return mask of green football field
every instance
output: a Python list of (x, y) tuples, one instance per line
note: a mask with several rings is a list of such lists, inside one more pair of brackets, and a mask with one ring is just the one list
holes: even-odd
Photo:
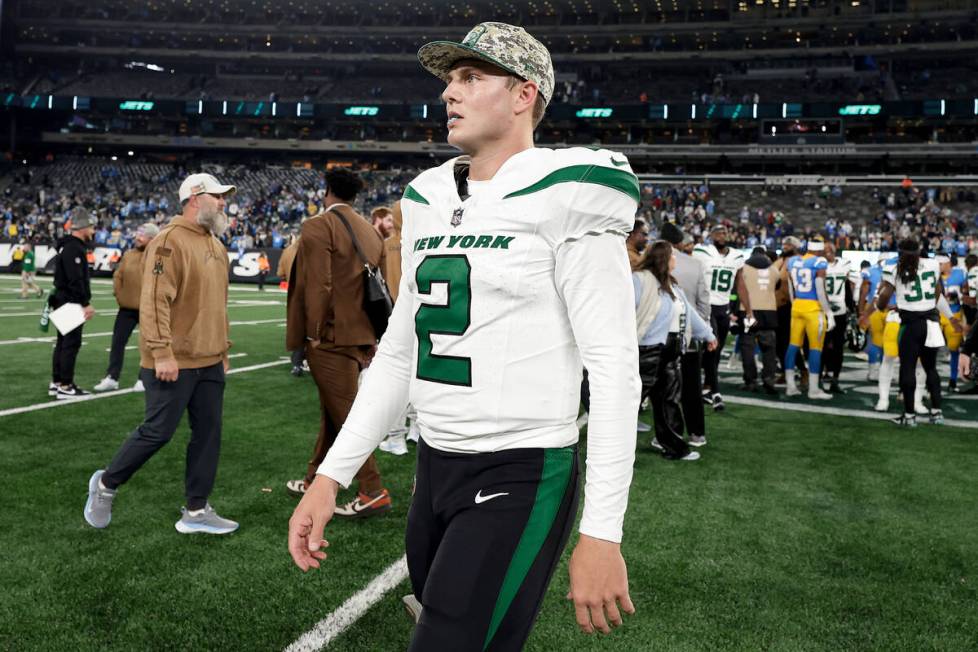
[[(227, 537), (186, 536), (173, 529), (180, 510), (187, 426), (118, 493), (110, 527), (100, 532), (87, 526), (82, 517), (88, 477), (105, 464), (142, 416), (142, 394), (129, 392), (47, 407), (52, 332), (44, 335), (37, 328), (40, 300), (18, 300), (16, 277), (0, 275), (0, 470), (4, 490), (0, 539), (0, 650), (282, 650), (324, 621), (350, 625), (329, 644), (329, 650), (405, 650), (412, 630), (399, 599), (409, 591), (403, 580), (366, 611), (341, 607), (402, 557), (414, 457), (377, 453), (395, 508), (389, 515), (361, 522), (335, 521), (327, 530), (331, 554), (320, 571), (304, 575), (294, 567), (286, 551), (287, 520), (295, 503), (283, 483), (302, 474), (318, 428), (318, 402), (311, 378), (292, 378), (284, 355), (284, 293), (232, 286), (230, 304), (235, 374), (227, 379), (221, 466), (212, 502), (221, 514), (241, 522), (241, 530)], [(975, 396), (949, 398), (944, 413), (963, 427), (922, 425), (911, 432), (863, 415), (875, 400), (860, 361), (848, 359), (844, 380), (848, 394), (813, 409), (807, 399), (766, 401), (730, 390), (727, 411), (708, 415), (708, 444), (699, 463), (664, 462), (640, 434), (623, 547), (636, 614), (611, 636), (585, 636), (576, 629), (572, 607), (563, 599), (568, 587), (565, 552), (527, 650), (978, 650), (978, 501), (975, 496), (978, 456)], [(104, 376), (115, 306), (109, 283), (94, 283), (96, 316), (86, 327), (75, 382), (88, 389)], [(128, 351), (121, 387), (129, 388), (136, 378), (138, 351)], [(723, 375), (734, 386), (740, 373), (724, 364)]]

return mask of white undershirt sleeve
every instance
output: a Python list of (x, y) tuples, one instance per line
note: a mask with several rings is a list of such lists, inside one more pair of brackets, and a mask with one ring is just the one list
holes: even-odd
[(620, 542), (632, 475), (636, 444), (635, 435), (641, 388), (638, 372), (638, 358), (634, 296), (629, 265), (623, 237), (615, 233), (602, 233), (559, 245), (556, 256), (555, 280), (557, 290), (566, 306), (573, 332), (589, 377), (590, 400), (583, 516), (579, 528), (582, 534), (613, 542)]

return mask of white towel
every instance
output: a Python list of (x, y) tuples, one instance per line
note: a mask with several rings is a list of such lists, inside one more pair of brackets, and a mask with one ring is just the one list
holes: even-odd
[(927, 320), (927, 332), (925, 344), (925, 348), (939, 348), (945, 346), (945, 341), (940, 323), (937, 321), (933, 321)]

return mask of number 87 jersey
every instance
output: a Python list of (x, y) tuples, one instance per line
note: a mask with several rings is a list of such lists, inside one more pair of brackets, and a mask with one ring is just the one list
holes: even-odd
[(632, 230), (639, 194), (638, 181), (623, 156), (606, 150), (533, 148), (509, 158), (491, 180), (468, 183), (469, 196), (460, 198), (455, 174), (463, 174), (464, 160), (453, 159), (418, 176), (406, 189), (403, 199), (402, 280), (397, 308), (380, 348), (410, 360), (409, 399), (417, 410), (423, 438), (434, 447), (448, 452), (488, 452), (520, 447), (563, 447), (575, 442), (582, 362), (578, 347), (585, 348), (590, 332), (608, 332), (602, 343), (627, 360), (637, 348), (634, 321), (634, 295), (623, 238)]

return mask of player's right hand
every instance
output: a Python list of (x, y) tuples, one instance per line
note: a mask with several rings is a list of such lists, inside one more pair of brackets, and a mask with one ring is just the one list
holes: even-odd
[(312, 568), (318, 568), (327, 555), (321, 549), (330, 545), (323, 537), (326, 524), (331, 520), (335, 509), (338, 485), (334, 479), (318, 474), (295, 509), (289, 521), (288, 544), (289, 552), (295, 564), (304, 572)]
[(964, 378), (968, 378), (970, 373), (971, 363), (971, 356), (967, 354), (962, 354), (964, 355), (960, 355), (958, 364), (959, 368), (959, 373), (960, 377)]
[(162, 382), (174, 382), (178, 379), (179, 371), (177, 361), (173, 358), (161, 359), (155, 361), (155, 376)]
[(83, 307), (84, 320), (89, 320), (95, 315), (95, 310), (91, 305), (87, 305)]

